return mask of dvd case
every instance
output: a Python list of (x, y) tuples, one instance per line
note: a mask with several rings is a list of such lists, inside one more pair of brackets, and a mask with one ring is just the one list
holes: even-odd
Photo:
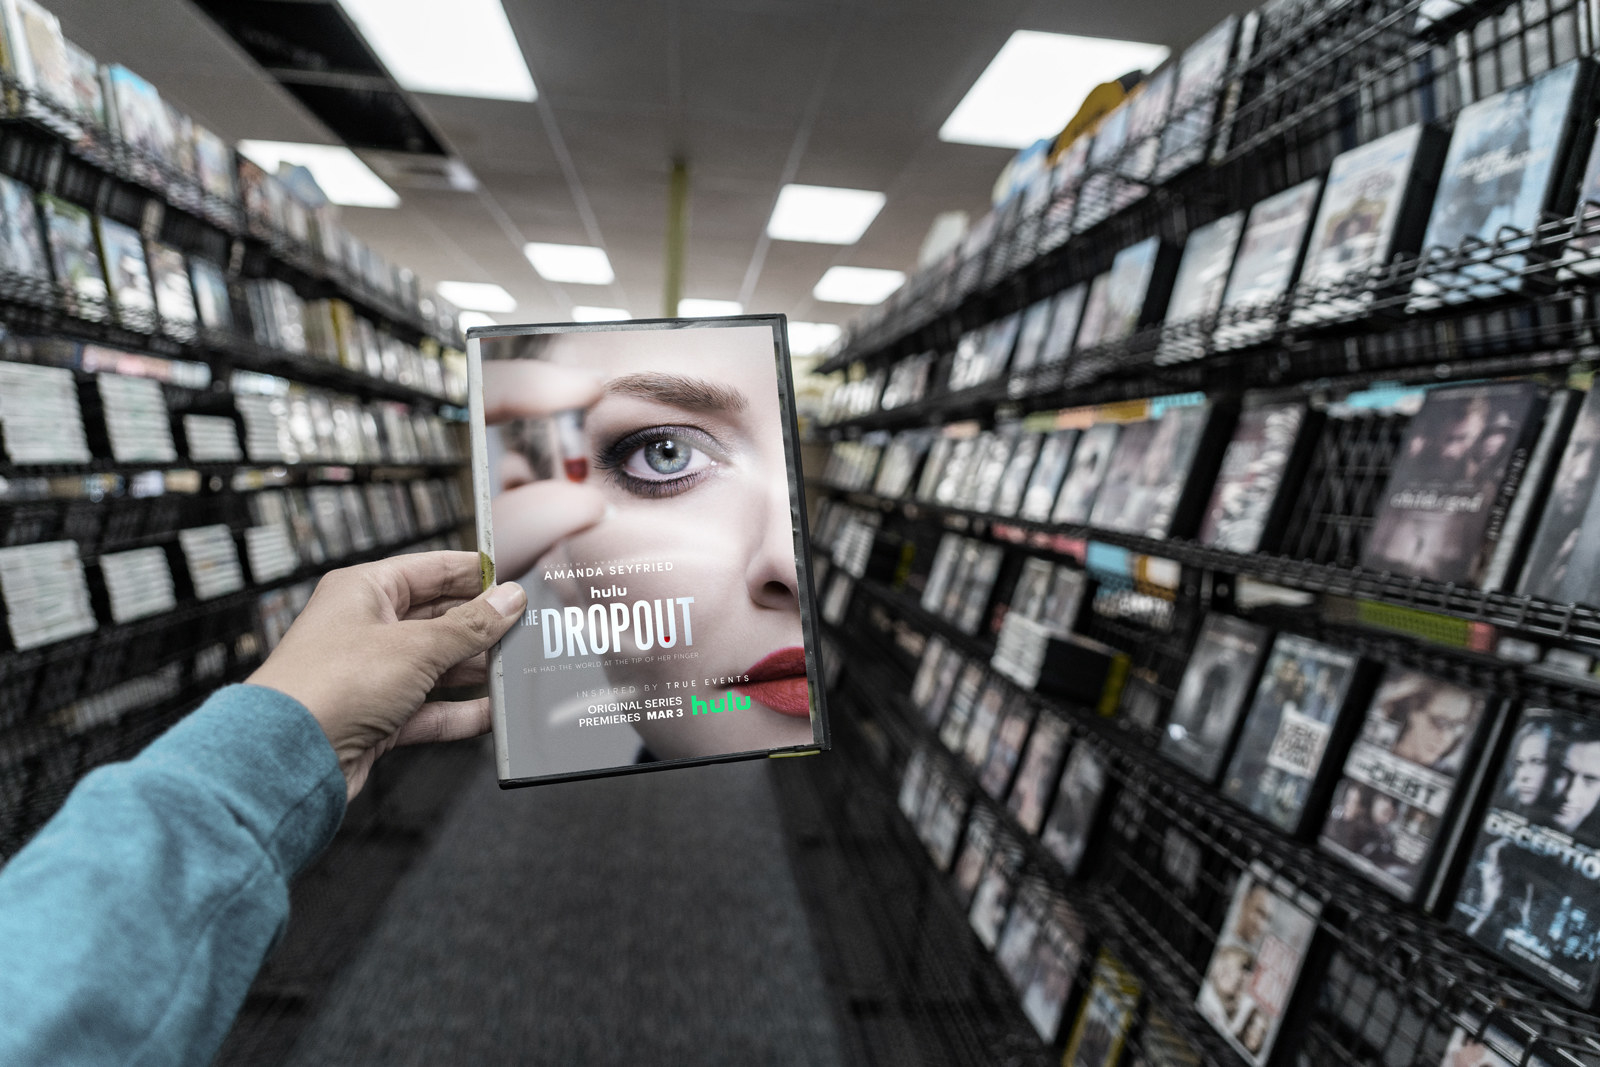
[(1170, 291), (1173, 256), (1169, 247), (1163, 245), (1157, 237), (1152, 237), (1121, 250), (1115, 256), (1110, 269), (1092, 280), (1078, 330), (1075, 348), (1082, 350), (1126, 340), (1140, 327), (1156, 319), (1165, 308)]
[(1289, 291), (1300, 265), (1307, 231), (1321, 190), (1321, 179), (1311, 179), (1255, 204), (1249, 212), (1222, 302), (1223, 309), (1233, 313), (1214, 333), (1214, 343), (1219, 348), (1233, 348), (1258, 342), (1267, 336), (1276, 320), (1275, 304)]
[(1221, 788), (1222, 794), (1291, 835), (1299, 835), (1324, 791), (1323, 786), (1328, 778), (1328, 753), (1336, 748), (1343, 710), (1362, 679), (1358, 656), (1297, 635), (1281, 634), (1273, 645)]
[(1044, 522), (1048, 520), (1080, 434), (1079, 430), (1067, 429), (1057, 431), (1047, 436), (1040, 446), (1037, 458), (1024, 493), (1018, 515), (1027, 521)]
[(1286, 485), (1295, 486), (1306, 463), (1319, 421), (1302, 402), (1249, 406), (1239, 416), (1232, 439), (1227, 448), (1199, 531), (1199, 540), (1209, 546), (1240, 553), (1274, 550), (1289, 516), (1293, 494), (1279, 491)]
[(1406, 668), (1391, 667), (1373, 698), (1334, 792), (1335, 801), (1322, 830), (1319, 845), (1377, 884), (1409, 903), (1425, 890), (1441, 860), (1458, 800), (1458, 786), (1472, 763), (1491, 707), (1486, 695)]
[(1090, 838), (1097, 822), (1107, 783), (1107, 771), (1101, 758), (1087, 742), (1080, 742), (1072, 748), (1061, 774), (1054, 803), (1040, 837), (1041, 843), (1058, 861), (1068, 876), (1075, 876), (1087, 851)]
[(1175, 697), (1167, 725), (1158, 745), (1158, 751), (1208, 784), (1214, 783), (1232, 744), (1241, 716), (1259, 675), (1271, 635), (1262, 627), (1225, 614), (1213, 613), (1206, 616)]
[(1096, 527), (1160, 538), (1191, 533), (1215, 472), (1217, 438), (1225, 429), (1226, 414), (1209, 403), (1168, 406), (1157, 418), (1130, 424), (1123, 431), (1102, 487), (1096, 496), (1089, 523)]
[(1314, 901), (1273, 875), (1264, 864), (1256, 864), (1240, 878), (1195, 1003), (1200, 1013), (1249, 1065), (1261, 1067), (1270, 1059), (1311, 946), (1320, 910)]
[(1134, 1022), (1135, 1012), (1143, 992), (1142, 983), (1109, 951), (1103, 948), (1097, 955), (1082, 1007), (1062, 1061), (1064, 1067), (1115, 1067), (1122, 1055), (1124, 1045)]
[(1111, 465), (1113, 455), (1123, 428), (1119, 423), (1103, 422), (1095, 424), (1082, 433), (1072, 454), (1070, 467), (1057, 496), (1050, 517), (1051, 523), (1077, 525), (1087, 524), (1093, 511), (1095, 499)]
[(1600, 984), (1600, 812), (1600, 727), (1585, 713), (1528, 707), (1520, 716), (1501, 764), (1451, 916), (1451, 923), (1488, 949), (1581, 1006), (1589, 1007)]
[(828, 748), (829, 737), (819, 677), (793, 394), (782, 315), (477, 328), (468, 333), (474, 487), (480, 550), (497, 580), (519, 580), (529, 601), (519, 625), (490, 652), (490, 690), (499, 783), (508, 786)]
[(1477, 587), (1483, 582), (1494, 550), (1505, 530), (1505, 518), (1526, 470), (1528, 455), (1539, 432), (1546, 399), (1535, 382), (1513, 381), (1445, 387), (1429, 390), (1418, 413), (1409, 422), (1361, 558), (1364, 567)]
[(1239, 211), (1195, 229), (1185, 242), (1174, 281), (1160, 344), (1160, 361), (1175, 362), (1199, 357), (1204, 351), (1203, 339), (1197, 327), (1219, 310), (1245, 221), (1245, 212)]
[(1592, 388), (1579, 408), (1546, 499), (1543, 513), (1529, 551), (1519, 592), (1559, 602), (1593, 604), (1600, 602), (1600, 543), (1592, 535), (1585, 539), (1583, 531), (1596, 529), (1595, 522), (1600, 516), (1600, 495), (1595, 492), (1600, 473), (1600, 393)]
[(1051, 797), (1050, 792), (1058, 779), (1069, 736), (1067, 724), (1053, 714), (1041, 713), (1030, 736), (1007, 803), (1019, 826), (1032, 835), (1038, 833)]

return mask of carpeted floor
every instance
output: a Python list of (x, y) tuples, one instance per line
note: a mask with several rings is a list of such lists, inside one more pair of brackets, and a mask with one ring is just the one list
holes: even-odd
[(828, 998), (785, 849), (767, 766), (755, 762), (500, 792), (485, 761), (454, 807), (430, 852), (404, 876), (373, 931), (318, 1008), (288, 1062), (296, 1067), (331, 1065), (552, 1064), (836, 1065), (842, 1059)]

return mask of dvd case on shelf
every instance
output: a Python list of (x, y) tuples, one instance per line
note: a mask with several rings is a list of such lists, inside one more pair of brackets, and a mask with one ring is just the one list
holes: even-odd
[(1115, 1067), (1122, 1057), (1124, 1045), (1134, 1024), (1135, 1013), (1143, 993), (1143, 983), (1109, 951), (1102, 948), (1096, 957), (1082, 1007), (1062, 1061), (1065, 1067)]
[(6, 362), (0, 362), (0, 428), (8, 461), (20, 465), (90, 462), (91, 454), (83, 422), (76, 379), (72, 371), (65, 368)]
[[(522, 622), (491, 653), (490, 686), (499, 779), (504, 786), (828, 747), (828, 734), (817, 671), (809, 560), (805, 549), (797, 429), (781, 315), (572, 325), (482, 328), (468, 332), (473, 466), (480, 546), (501, 580), (520, 580), (530, 597)], [(540, 492), (558, 500), (565, 484), (584, 483), (600, 489), (614, 507), (607, 518), (532, 552), (508, 492), (531, 478)], [(566, 412), (544, 408), (547, 383), (567, 380), (568, 367), (600, 372), (607, 391), (578, 411), (588, 394), (580, 388)], [(505, 447), (502, 467), (489, 469), (490, 418)], [(748, 580), (754, 566), (769, 576), (757, 587)], [(637, 763), (642, 746), (658, 763)]]
[(996, 730), (1012, 694), (998, 678), (991, 678), (981, 691), (975, 703), (960, 747), (957, 752), (969, 768), (976, 770), (983, 765), (988, 753)]
[(1074, 348), (1088, 291), (1088, 283), (1080, 282), (1059, 293), (1053, 300), (1050, 324), (1042, 344), (1038, 360), (1039, 365), (1052, 365), (1065, 359)]
[(1023, 313), (1009, 370), (1014, 375), (1027, 371), (1040, 362), (1040, 356), (1044, 348), (1059, 297), (1053, 297), (1036, 302)]
[(1229, 551), (1247, 553), (1275, 549), (1292, 503), (1292, 494), (1281, 491), (1285, 485), (1294, 486), (1309, 457), (1310, 445), (1315, 441), (1318, 421), (1304, 403), (1295, 402), (1250, 406), (1240, 413), (1232, 438), (1226, 450), (1198, 535), (1201, 543)]
[(112, 622), (121, 624), (171, 611), (176, 607), (176, 592), (166, 551), (158, 546), (120, 552), (100, 554), (97, 562), (107, 590)]
[(195, 296), (182, 253), (171, 246), (152, 241), (146, 245), (146, 255), (154, 297), (155, 309), (164, 327), (168, 329), (192, 327), (197, 321)]
[(1208, 141), (1218, 116), (1226, 74), (1239, 35), (1240, 17), (1229, 15), (1185, 50), (1179, 59), (1170, 119), (1161, 132), (1160, 147), (1154, 176), (1157, 183), (1163, 183), (1204, 160)]
[(963, 909), (970, 908), (995, 842), (996, 828), (992, 819), (986, 818), (982, 812), (975, 812), (968, 821), (963, 841), (952, 870), (951, 881), (957, 899)]
[(1593, 537), (1583, 537), (1585, 528), (1593, 531), (1595, 518), (1600, 516), (1600, 496), (1595, 490), (1600, 471), (1600, 394), (1591, 388), (1578, 410), (1547, 495), (1518, 591), (1559, 602), (1589, 604), (1600, 602), (1600, 546)]
[(1100, 757), (1089, 744), (1081, 742), (1072, 747), (1061, 774), (1054, 802), (1040, 836), (1041, 843), (1058, 861), (1068, 876), (1075, 876), (1082, 862), (1098, 818), (1107, 783), (1106, 769)]
[(233, 331), (235, 323), (227, 281), (220, 267), (208, 260), (198, 257), (191, 257), (188, 264), (193, 293), (200, 324), (207, 329)]
[(1204, 492), (1208, 496), (1209, 471), (1197, 466), (1216, 451), (1207, 446), (1221, 429), (1222, 414), (1207, 403), (1168, 406), (1158, 417), (1129, 424), (1124, 428), (1090, 516), (1091, 526), (1161, 538), (1191, 530)]
[(118, 313), (126, 321), (128, 315), (150, 314), (155, 308), (155, 297), (141, 239), (135, 229), (104, 217), (96, 217), (101, 257), (110, 285), (110, 297)]
[(178, 531), (178, 539), (185, 558), (190, 579), (197, 599), (207, 600), (242, 590), (246, 586), (231, 529), (226, 524), (214, 524), (209, 526), (186, 528)]
[(1196, 1003), (1199, 1012), (1247, 1063), (1260, 1067), (1268, 1062), (1286, 1020), (1286, 1014), (1311, 947), (1320, 909), (1314, 900), (1272, 874), (1264, 864), (1257, 864), (1240, 877), (1218, 940), (1204, 976)]
[(1591, 717), (1584, 713), (1529, 707), (1519, 717), (1495, 781), (1451, 916), (1451, 923), (1492, 952), (1584, 1008), (1593, 1002), (1600, 976), (1600, 815), (1594, 811), (1600, 798), (1600, 733)]
[(92, 632), (98, 628), (76, 540), (61, 540), (0, 548), (0, 594), (3, 598), (12, 647), (23, 651)]
[(1073, 429), (1056, 430), (1046, 436), (1040, 445), (1038, 455), (1024, 492), (1021, 504), (1017, 512), (1018, 516), (1028, 521), (1043, 522), (1048, 520), (1073, 455), (1081, 431)]
[(50, 260), (41, 228), (33, 191), (27, 186), (7, 176), (0, 175), (0, 267), (28, 277), (48, 278), (51, 273)]
[(176, 138), (167, 108), (153, 85), (127, 68), (116, 63), (105, 67), (105, 75), (109, 89), (108, 95), (114, 114), (116, 132), (122, 140), (153, 162), (170, 163), (175, 156)]
[(1487, 695), (1409, 669), (1391, 667), (1377, 690), (1350, 751), (1319, 841), (1321, 847), (1408, 903), (1425, 894), (1435, 870), (1448, 860), (1450, 822), (1458, 808), (1458, 788), (1473, 762), (1491, 709)]
[(1038, 834), (1051, 798), (1051, 791), (1059, 778), (1069, 736), (1067, 725), (1053, 714), (1040, 713), (1029, 738), (1006, 805), (1020, 826), (1030, 834)]
[(1053, 1045), (1057, 1039), (1066, 1008), (1075, 990), (1079, 971), (1091, 946), (1088, 928), (1076, 910), (1065, 901), (1057, 900), (1051, 902), (1038, 928), (1022, 998), (1022, 1009), (1046, 1045)]
[(119, 462), (174, 462), (177, 458), (165, 396), (160, 383), (150, 379), (116, 374), (102, 373), (95, 376), (113, 459)]
[(3, 6), (5, 38), (5, 67), (24, 89), (39, 99), (25, 102), (23, 112), (70, 137), (78, 136), (78, 128), (62, 116), (76, 111), (77, 102), (71, 62), (57, 16), (33, 0), (6, 0)]
[(1196, 326), (1219, 311), (1244, 224), (1245, 212), (1238, 211), (1195, 229), (1184, 244), (1177, 270), (1162, 332), (1160, 358), (1161, 362), (1176, 362), (1200, 357), (1204, 351), (1204, 338)]
[(1523, 288), (1519, 271), (1530, 260), (1525, 239), (1506, 242), (1506, 231), (1530, 233), (1546, 213), (1562, 214), (1571, 203), (1591, 128), (1579, 116), (1587, 112), (1594, 74), (1588, 60), (1570, 62), (1527, 83), (1465, 106), (1457, 117), (1423, 242), (1424, 254), (1455, 254), (1474, 242), (1489, 246), (1456, 269), (1425, 266), (1413, 283), (1411, 307), (1424, 308), (1516, 292)]
[(1002, 801), (1006, 796), (1035, 716), (1034, 708), (1024, 700), (1014, 700), (1009, 702), (994, 733), (986, 759), (979, 772), (979, 784), (993, 800)]
[(97, 320), (103, 317), (108, 295), (106, 277), (95, 241), (93, 218), (87, 211), (56, 197), (42, 194), (39, 198), (54, 276), (57, 282), (65, 291), (69, 308), (84, 317)]
[(1329, 775), (1329, 750), (1336, 749), (1343, 709), (1362, 684), (1361, 660), (1355, 655), (1297, 635), (1281, 634), (1274, 642), (1221, 787), (1221, 794), (1293, 836), (1299, 836), (1320, 799)]
[(1023, 859), (1022, 851), (1009, 841), (999, 838), (988, 853), (969, 911), (969, 923), (985, 948), (993, 952), (997, 946), (1003, 924), (1015, 893)]
[(1168, 721), (1158, 744), (1158, 751), (1208, 784), (1214, 783), (1231, 748), (1242, 714), (1255, 687), (1271, 637), (1265, 627), (1214, 611), (1205, 618), (1176, 693)]
[(1109, 270), (1095, 278), (1091, 284), (1077, 333), (1075, 348), (1080, 351), (1125, 340), (1139, 327), (1153, 321), (1165, 308), (1171, 285), (1172, 251), (1155, 236), (1121, 250), (1117, 253)]
[(1026, 988), (1032, 957), (1049, 904), (1048, 892), (1040, 883), (1026, 880), (1019, 888), (1000, 934), (995, 951), (996, 961), (1013, 987), (1019, 994)]
[(1525, 472), (1528, 455), (1539, 432), (1546, 400), (1537, 383), (1517, 381), (1442, 387), (1428, 391), (1420, 410), (1409, 422), (1362, 554), (1363, 567), (1474, 586), (1482, 585), (1498, 541), (1508, 534), (1504, 521)]
[(1015, 447), (998, 481), (990, 511), (995, 515), (1010, 517), (1016, 515), (1020, 508), (1043, 443), (1045, 434), (1034, 432), (1023, 432), (1017, 437)]
[(1081, 525), (1089, 522), (1097, 495), (1108, 473), (1123, 427), (1112, 422), (1095, 423), (1083, 432), (1072, 454), (1071, 463), (1050, 515), (1050, 522), (1057, 524)]
[(1301, 262), (1305, 239), (1321, 190), (1321, 178), (1308, 180), (1255, 204), (1249, 211), (1222, 301), (1222, 309), (1228, 313), (1213, 334), (1213, 342), (1218, 349), (1236, 348), (1264, 340), (1277, 320), (1273, 306), (1289, 291)]

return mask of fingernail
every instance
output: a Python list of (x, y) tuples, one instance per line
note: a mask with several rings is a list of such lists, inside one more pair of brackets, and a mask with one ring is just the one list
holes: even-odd
[(486, 595), (487, 602), (504, 617), (514, 617), (521, 612), (526, 602), (526, 593), (515, 581), (495, 585)]

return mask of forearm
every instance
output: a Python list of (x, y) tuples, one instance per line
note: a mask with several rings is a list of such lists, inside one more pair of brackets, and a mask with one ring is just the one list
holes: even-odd
[(204, 1063), (213, 1057), (266, 953), (288, 919), (288, 880), (330, 840), (344, 811), (345, 783), (324, 733), (302, 706), (273, 690), (238, 685), (221, 691), (133, 760), (100, 769), (83, 780), (54, 819), (0, 873), (0, 1063)]

